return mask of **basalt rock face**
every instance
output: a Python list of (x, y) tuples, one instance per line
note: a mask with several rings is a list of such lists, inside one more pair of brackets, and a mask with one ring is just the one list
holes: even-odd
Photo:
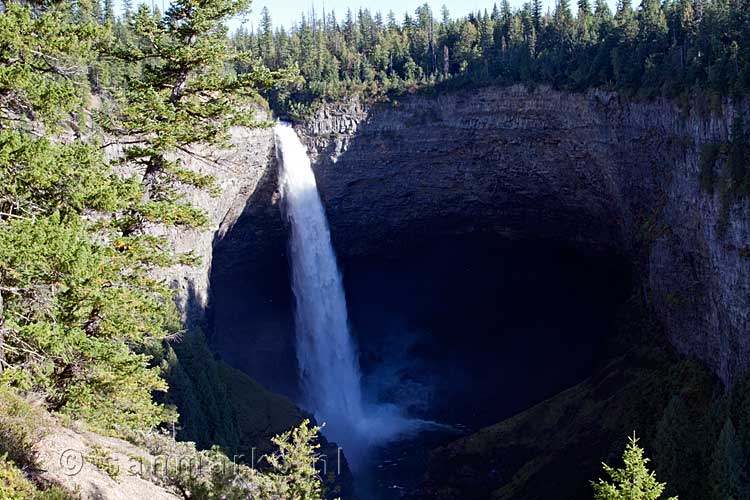
[(197, 266), (178, 265), (162, 272), (175, 291), (178, 305), (189, 324), (202, 322), (203, 311), (207, 308), (209, 291), (209, 273), (213, 260), (213, 243), (233, 225), (244, 211), (248, 198), (258, 191), (271, 168), (274, 155), (272, 130), (268, 128), (250, 129), (237, 126), (231, 130), (231, 148), (212, 151), (198, 150), (195, 155), (180, 154), (184, 167), (192, 171), (213, 175), (219, 194), (213, 195), (207, 191), (194, 188), (183, 188), (181, 193), (185, 201), (206, 212), (209, 221), (206, 227), (194, 229), (155, 227), (150, 228), (151, 233), (164, 236), (177, 252), (191, 252), (200, 259)]
[[(722, 114), (683, 113), (672, 101), (633, 102), (605, 92), (574, 94), (541, 88), (533, 91), (520, 87), (498, 87), (445, 93), (438, 96), (411, 95), (394, 102), (367, 106), (357, 99), (325, 107), (297, 130), (310, 148), (336, 251), (342, 256), (394, 253), (424, 238), (475, 231), (498, 233), (509, 237), (559, 241), (589, 251), (614, 251), (632, 258), (650, 306), (657, 312), (674, 347), (702, 361), (728, 385), (750, 367), (750, 204), (745, 200), (732, 204), (725, 232), (718, 231), (721, 208), (720, 196), (706, 194), (699, 185), (699, 156), (704, 143), (726, 140), (737, 109), (727, 104)], [(296, 379), (291, 298), (285, 259), (287, 230), (278, 204), (277, 175), (271, 130), (262, 130), (235, 137), (240, 153), (219, 180), (228, 188), (220, 199), (197, 200), (212, 211), (213, 228), (196, 236), (181, 236), (183, 248), (198, 246), (206, 261), (191, 281), (196, 297), (205, 297), (209, 261), (214, 315), (213, 346), (233, 365), (241, 368), (269, 387), (293, 396)], [(275, 315), (262, 316), (275, 307), (288, 322), (280, 325)], [(263, 303), (285, 294), (287, 303)]]
[(722, 115), (686, 114), (669, 101), (631, 102), (605, 92), (574, 94), (542, 88), (532, 91), (518, 86), (454, 92), (435, 97), (412, 95), (391, 103), (366, 106), (356, 100), (323, 108), (309, 122), (298, 127), (316, 161), (315, 169), (337, 252), (346, 255), (391, 252), (428, 236), (476, 231), (499, 233), (509, 237), (559, 241), (585, 249), (621, 252), (633, 258), (650, 306), (657, 312), (673, 345), (682, 353), (701, 360), (729, 385), (750, 366), (750, 205), (746, 199), (732, 204), (725, 232), (719, 230), (721, 201), (701, 190), (699, 179), (699, 153), (706, 142), (727, 140), (737, 108), (727, 105)]
[[(189, 326), (203, 322), (203, 313), (208, 304), (209, 286), (209, 271), (212, 265), (214, 240), (222, 237), (233, 225), (244, 211), (248, 200), (255, 192), (260, 190), (264, 180), (272, 170), (274, 154), (273, 131), (268, 127), (251, 128), (233, 127), (230, 131), (230, 148), (209, 148), (198, 146), (172, 156), (169, 160), (179, 160), (182, 167), (197, 173), (214, 176), (216, 193), (186, 185), (178, 186), (177, 191), (184, 201), (205, 212), (208, 220), (206, 226), (197, 228), (167, 227), (161, 224), (151, 224), (146, 227), (147, 232), (155, 236), (163, 237), (174, 251), (180, 253), (191, 253), (198, 258), (198, 264), (190, 266), (180, 264), (158, 271), (158, 277), (165, 279), (175, 292), (175, 298), (179, 309)], [(123, 156), (124, 145), (120, 142), (128, 138), (111, 138), (104, 154), (109, 161)], [(120, 173), (126, 177), (143, 175), (140, 170), (122, 166)], [(269, 118), (266, 112), (258, 110), (258, 118), (261, 122)]]

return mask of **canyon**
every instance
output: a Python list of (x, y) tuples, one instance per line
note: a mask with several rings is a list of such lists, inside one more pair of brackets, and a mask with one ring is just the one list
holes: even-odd
[[(356, 275), (355, 262), (370, 258), (393, 259), (441, 241), (484, 235), (507, 242), (564, 249), (583, 257), (581, 270), (590, 262), (594, 273), (601, 271), (597, 258), (628, 263), (633, 288), (660, 324), (669, 345), (686, 358), (697, 360), (729, 388), (750, 369), (750, 203), (746, 199), (731, 202), (727, 223), (721, 228), (722, 200), (700, 189), (700, 156), (705, 143), (727, 141), (735, 114), (748, 112), (746, 103), (724, 103), (721, 114), (701, 109), (686, 110), (663, 98), (643, 103), (600, 90), (573, 94), (542, 87), (511, 86), (412, 94), (373, 104), (354, 99), (323, 106), (309, 120), (295, 124), (298, 133), (309, 148), (334, 247), (347, 275)], [(213, 173), (223, 190), (219, 197), (186, 193), (197, 206), (207, 209), (212, 220), (209, 229), (169, 234), (178, 249), (196, 249), (203, 262), (198, 268), (171, 270), (187, 318), (208, 330), (210, 344), (221, 359), (294, 401), (299, 398), (287, 256), (287, 230), (280, 207), (272, 131), (236, 129), (233, 134), (234, 150), (228, 151), (219, 168), (188, 159), (193, 168)], [(432, 459), (428, 482), (435, 499), (457, 493), (439, 485), (456, 479), (443, 471), (446, 462)], [(471, 455), (448, 448), (449, 460), (471, 460)], [(500, 477), (485, 482), (504, 484)], [(616, 282), (624, 273), (614, 273)]]
[[(366, 106), (358, 100), (322, 108), (314, 118), (298, 127), (310, 148), (336, 251), (341, 256), (393, 251), (429, 235), (468, 233), (479, 229), (512, 238), (552, 239), (595, 251), (609, 249), (626, 255), (635, 262), (650, 304), (658, 311), (673, 345), (684, 354), (700, 359), (728, 386), (750, 367), (750, 263), (747, 254), (750, 243), (749, 201), (733, 203), (725, 235), (717, 230), (720, 208), (719, 198), (702, 192), (698, 178), (700, 150), (706, 142), (726, 140), (736, 109), (728, 105), (724, 115), (684, 113), (671, 101), (631, 102), (605, 92), (574, 94), (542, 88), (533, 91), (517, 86), (466, 91), (435, 97), (410, 95), (396, 102)], [(284, 252), (285, 229), (276, 204), (276, 172), (269, 153), (267, 165), (249, 166), (263, 177), (250, 196), (247, 188), (234, 202), (233, 211), (223, 220), (215, 250), (253, 257), (268, 251)], [(234, 228), (230, 239), (221, 238), (230, 226)], [(214, 273), (231, 272), (231, 268), (218, 267)]]

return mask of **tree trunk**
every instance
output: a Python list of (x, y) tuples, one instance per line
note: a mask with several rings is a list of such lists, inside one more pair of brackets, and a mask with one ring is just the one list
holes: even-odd
[(154, 198), (157, 190), (158, 178), (164, 169), (164, 158), (160, 155), (151, 158), (143, 177), (144, 193), (143, 192), (142, 202), (146, 203)]
[(185, 89), (189, 75), (189, 71), (187, 69), (183, 69), (177, 78), (176, 82), (174, 86), (170, 95), (170, 102), (175, 106), (181, 98)]

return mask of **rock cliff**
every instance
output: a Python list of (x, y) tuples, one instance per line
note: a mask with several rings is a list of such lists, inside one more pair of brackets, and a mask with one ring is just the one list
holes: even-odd
[[(721, 207), (719, 195), (708, 195), (699, 188), (699, 156), (704, 143), (727, 140), (736, 109), (726, 103), (723, 114), (686, 113), (666, 99), (640, 103), (621, 99), (615, 94), (596, 91), (580, 94), (514, 86), (452, 92), (438, 96), (416, 95), (369, 107), (356, 99), (325, 107), (299, 128), (316, 160), (316, 176), (327, 208), (337, 253), (350, 254), (392, 251), (427, 234), (490, 231), (517, 238), (557, 239), (590, 249), (605, 248), (624, 252), (637, 261), (650, 302), (663, 319), (672, 343), (682, 352), (702, 360), (728, 384), (750, 367), (750, 203), (746, 200), (732, 205), (725, 234), (717, 230)], [(232, 132), (234, 149), (218, 152), (218, 161), (209, 163), (197, 156), (182, 158), (187, 168), (214, 174), (222, 193), (217, 198), (196, 190), (185, 190), (186, 199), (209, 213), (209, 227), (199, 230), (152, 228), (154, 234), (165, 234), (178, 251), (192, 251), (202, 260), (198, 267), (178, 266), (167, 271), (185, 316), (202, 315), (209, 298), (209, 275), (216, 246), (234, 255), (226, 262), (284, 250), (284, 226), (276, 204), (272, 130), (235, 128)], [(224, 238), (237, 223), (240, 227), (228, 242)], [(217, 271), (231, 273), (231, 265)]]
[[(437, 95), (412, 95), (371, 106), (354, 99), (325, 107), (297, 130), (309, 145), (337, 252), (344, 256), (395, 253), (427, 237), (473, 232), (490, 232), (511, 238), (563, 243), (587, 252), (616, 252), (632, 260), (646, 301), (661, 320), (669, 340), (682, 354), (698, 359), (729, 385), (750, 368), (750, 202), (742, 200), (732, 203), (725, 231), (719, 231), (722, 207), (719, 195), (709, 195), (700, 187), (700, 153), (706, 142), (726, 141), (736, 112), (747, 112), (747, 103), (736, 107), (725, 102), (723, 113), (685, 112), (669, 101), (634, 102), (599, 90), (578, 94), (517, 86), (465, 90)], [(263, 317), (263, 311), (288, 311), (292, 303), (268, 303), (283, 288), (289, 296), (286, 263), (286, 227), (279, 211), (272, 131), (236, 129), (233, 140), (237, 147), (225, 154), (217, 167), (188, 158), (190, 168), (213, 172), (224, 191), (218, 198), (191, 191), (185, 195), (210, 213), (211, 227), (200, 231), (166, 233), (179, 250), (194, 250), (204, 261), (198, 269), (176, 268), (169, 272), (187, 316), (202, 319), (208, 295), (219, 319), (212, 322), (213, 344), (223, 357), (275, 390), (292, 393), (296, 378), (292, 319), (281, 325), (276, 316)], [(244, 321), (249, 315), (257, 320), (251, 325)]]
[(389, 103), (366, 106), (356, 100), (324, 107), (309, 122), (298, 127), (316, 160), (316, 175), (328, 214), (337, 253), (350, 254), (398, 251), (399, 247), (429, 235), (486, 230), (516, 238), (562, 241), (588, 250), (608, 249), (626, 254), (635, 262), (648, 301), (664, 323), (669, 340), (681, 353), (700, 359), (728, 385), (750, 367), (750, 207), (747, 199), (732, 204), (725, 232), (718, 231), (721, 208), (719, 197), (700, 190), (698, 157), (705, 142), (726, 140), (737, 108), (727, 103), (722, 114), (683, 112), (671, 101), (634, 102), (600, 91), (577, 94), (517, 86), (468, 90), (439, 95), (411, 95)]
[[(273, 164), (273, 131), (269, 128), (252, 129), (237, 127), (231, 130), (231, 148), (209, 152), (200, 150), (196, 156), (181, 155), (184, 167), (194, 171), (214, 175), (219, 194), (213, 196), (206, 191), (186, 187), (182, 193), (186, 201), (208, 213), (209, 223), (205, 228), (190, 230), (175, 228), (166, 229), (158, 227), (151, 228), (152, 233), (165, 235), (177, 252), (193, 252), (201, 261), (196, 267), (176, 266), (164, 272), (177, 293), (178, 304), (189, 321), (196, 320), (208, 304), (209, 274), (213, 258), (213, 242), (225, 233), (236, 221), (244, 209), (248, 199), (256, 190)], [(210, 157), (210, 162), (199, 155)]]
[[(209, 221), (205, 227), (189, 229), (152, 224), (145, 229), (151, 234), (164, 237), (177, 253), (190, 252), (199, 259), (196, 266), (178, 265), (160, 271), (161, 276), (167, 280), (175, 291), (177, 304), (188, 323), (199, 322), (208, 303), (209, 273), (213, 258), (213, 243), (223, 235), (237, 220), (245, 208), (248, 200), (271, 170), (274, 154), (273, 132), (270, 127), (253, 128), (235, 127), (230, 130), (230, 147), (225, 149), (196, 147), (191, 154), (180, 152), (171, 159), (180, 159), (184, 168), (198, 173), (213, 175), (217, 189), (215, 193), (189, 186), (181, 186), (176, 189), (183, 200), (206, 212)], [(111, 160), (122, 156), (124, 138), (112, 138), (105, 152), (107, 159)], [(259, 122), (270, 119), (265, 111), (260, 111), (257, 116)], [(136, 170), (123, 169), (122, 175), (142, 175)]]

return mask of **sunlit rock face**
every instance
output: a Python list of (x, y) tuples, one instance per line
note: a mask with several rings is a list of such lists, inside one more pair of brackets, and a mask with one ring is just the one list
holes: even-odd
[[(203, 323), (209, 292), (209, 272), (212, 266), (213, 242), (231, 228), (242, 213), (249, 198), (253, 193), (262, 191), (265, 179), (271, 169), (273, 154), (273, 136), (270, 130), (235, 127), (230, 130), (230, 147), (218, 150), (195, 147), (192, 154), (180, 153), (173, 159), (179, 159), (183, 167), (193, 172), (212, 175), (218, 192), (214, 193), (190, 186), (180, 186), (177, 191), (181, 199), (204, 211), (207, 217), (207, 225), (198, 228), (168, 227), (161, 225), (149, 225), (146, 230), (153, 235), (163, 237), (177, 253), (190, 253), (198, 260), (191, 265), (178, 264), (154, 272), (158, 277), (166, 279), (175, 294), (176, 304), (190, 327)], [(110, 159), (122, 155), (122, 146), (116, 143), (107, 148), (106, 153)], [(258, 119), (266, 119), (265, 113), (259, 113)], [(135, 172), (125, 172), (131, 176)]]
[(736, 109), (728, 105), (721, 116), (693, 111), (687, 115), (670, 102), (661, 100), (645, 103), (628, 102), (604, 91), (574, 94), (542, 88), (532, 91), (516, 86), (402, 97), (390, 103), (367, 106), (355, 101), (326, 107), (300, 129), (316, 160), (318, 183), (330, 221), (334, 245), (341, 256), (396, 252), (430, 236), (483, 231), (518, 239), (533, 238), (622, 253), (635, 262), (649, 302), (662, 319), (671, 342), (683, 353), (702, 360), (727, 384), (736, 379), (750, 365), (750, 204), (746, 201), (733, 204), (725, 234), (719, 234), (720, 200), (701, 191), (698, 175), (700, 150), (707, 141), (726, 140)]

